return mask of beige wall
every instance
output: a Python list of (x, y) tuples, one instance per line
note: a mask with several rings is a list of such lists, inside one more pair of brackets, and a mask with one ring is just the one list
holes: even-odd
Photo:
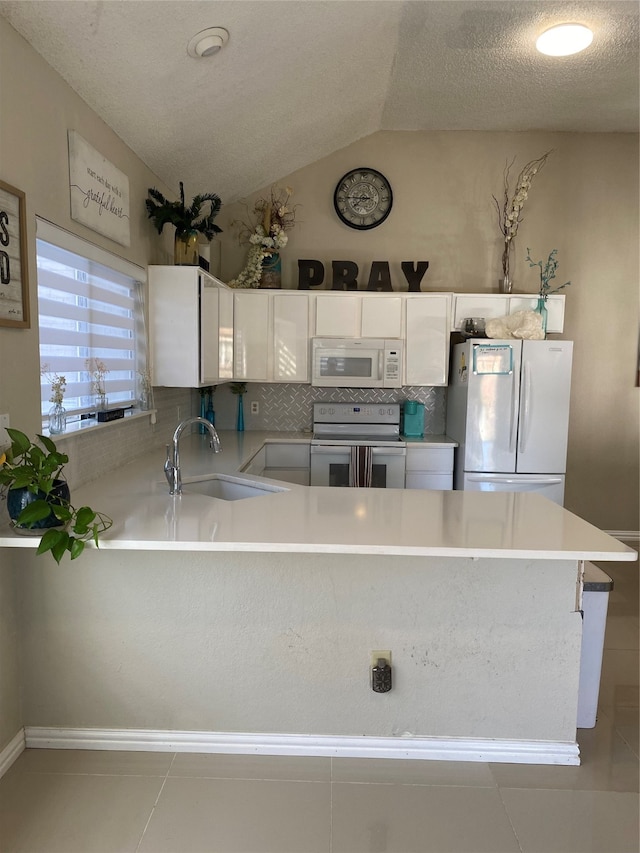
[[(113, 253), (144, 267), (150, 262), (162, 262), (167, 240), (159, 238), (146, 218), (144, 203), (149, 186), (158, 186), (164, 192), (170, 192), (141, 161), (4, 19), (0, 19), (0, 168), (0, 178), (26, 193), (27, 230), (28, 234), (31, 326), (29, 330), (0, 328), (0, 412), (9, 412), (12, 424), (32, 433), (40, 429), (39, 370), (35, 244), (35, 216), (42, 217)], [(130, 179), (131, 247), (123, 247), (72, 220), (70, 216), (67, 129), (74, 129)]]
[[(32, 434), (41, 431), (35, 245), (35, 220), (36, 214), (144, 268), (149, 262), (163, 262), (172, 234), (161, 240), (145, 217), (144, 202), (149, 186), (158, 186), (165, 193), (170, 192), (44, 61), (5, 21), (0, 17), (0, 179), (26, 193), (31, 328), (27, 330), (0, 327), (0, 412), (10, 414), (11, 424)], [(70, 219), (67, 130), (74, 129), (127, 176), (130, 182), (131, 248), (122, 247)], [(70, 475), (74, 484), (126, 460), (126, 453), (166, 442), (175, 423), (176, 404), (189, 405), (189, 391), (180, 395), (158, 393), (155, 402), (167, 401), (155, 427), (146, 422), (135, 422), (125, 441), (113, 430), (67, 440), (73, 447)], [(13, 579), (1, 556), (0, 577), (0, 617), (3, 625), (0, 646), (0, 750), (7, 744), (21, 726), (15, 623), (12, 619)]]
[[(514, 176), (526, 162), (553, 148), (548, 163), (535, 179), (516, 240), (515, 291), (536, 292), (540, 282), (525, 260), (528, 246), (535, 260), (545, 258), (554, 247), (559, 253), (558, 283), (573, 280), (566, 292), (565, 338), (576, 342), (565, 506), (589, 521), (608, 530), (638, 531), (638, 415), (639, 389), (635, 387), (638, 352), (638, 135), (632, 134), (487, 133), (483, 132), (378, 132), (281, 180), (294, 188), (298, 222), (283, 253), (284, 286), (297, 288), (297, 258), (321, 259), (329, 277), (331, 260), (355, 260), (361, 268), (360, 287), (365, 288), (372, 260), (390, 260), (394, 287), (406, 289), (399, 265), (402, 260), (431, 262), (422, 289), (496, 293), (500, 267), (500, 239), (491, 194), (501, 195), (504, 164), (515, 157)], [(341, 224), (333, 211), (333, 191), (341, 175), (357, 165), (377, 168), (389, 178), (395, 197), (392, 211), (386, 223), (368, 232), (358, 232)], [(241, 269), (245, 254), (235, 240), (231, 221), (244, 216), (245, 208), (238, 204), (222, 208), (222, 278), (230, 279)]]

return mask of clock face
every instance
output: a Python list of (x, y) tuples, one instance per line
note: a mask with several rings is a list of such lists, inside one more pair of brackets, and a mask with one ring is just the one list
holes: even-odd
[(341, 178), (336, 187), (334, 195), (334, 206), (339, 217), (346, 225), (359, 230), (365, 230), (373, 228), (381, 224), (390, 213), (393, 199), (390, 185), (387, 179), (379, 172), (373, 169), (359, 168), (350, 171)]

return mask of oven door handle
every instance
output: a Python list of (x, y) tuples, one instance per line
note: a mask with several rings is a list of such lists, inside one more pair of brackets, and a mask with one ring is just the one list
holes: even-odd
[[(351, 449), (351, 445), (311, 445), (310, 450), (311, 454), (349, 454)], [(406, 456), (406, 447), (396, 447), (390, 446), (388, 447), (372, 446), (372, 456)], [(356, 442), (355, 446), (358, 446)]]

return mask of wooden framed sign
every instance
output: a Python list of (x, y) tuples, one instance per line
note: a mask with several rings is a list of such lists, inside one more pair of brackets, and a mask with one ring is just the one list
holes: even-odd
[(29, 303), (25, 193), (0, 180), (0, 326), (6, 326), (22, 328), (29, 328)]

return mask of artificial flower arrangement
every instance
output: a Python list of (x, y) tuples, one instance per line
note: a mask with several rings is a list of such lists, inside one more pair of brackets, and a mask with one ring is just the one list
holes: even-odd
[(504, 174), (504, 196), (501, 204), (494, 194), (493, 199), (497, 209), (499, 228), (503, 235), (504, 245), (502, 256), (502, 271), (504, 280), (510, 280), (510, 255), (514, 239), (522, 219), (521, 215), (524, 204), (527, 199), (534, 178), (544, 166), (548, 157), (552, 152), (550, 150), (540, 157), (527, 163), (518, 175), (514, 195), (510, 198), (509, 181), (509, 173), (515, 161), (515, 157), (506, 167)]
[(62, 405), (66, 388), (66, 378), (56, 373), (50, 373), (48, 364), (42, 364), (41, 369), (41, 375), (45, 377), (50, 384), (51, 388), (51, 392), (50, 401), (55, 405)]
[(540, 281), (539, 298), (546, 302), (549, 295), (558, 291), (570, 285), (572, 281), (568, 281), (554, 288), (550, 287), (550, 283), (555, 277), (556, 270), (558, 266), (557, 255), (557, 249), (553, 249), (549, 255), (546, 262), (541, 261), (533, 261), (530, 256), (530, 249), (527, 247), (527, 255), (526, 259), (529, 263), (530, 267), (538, 266), (540, 270)]
[(287, 245), (288, 237), (286, 232), (295, 226), (295, 206), (289, 204), (293, 191), (289, 186), (284, 189), (273, 186), (267, 198), (261, 197), (256, 200), (252, 214), (248, 214), (248, 221), (233, 220), (232, 225), (239, 228), (239, 240), (250, 245), (245, 267), (235, 279), (229, 282), (229, 286), (236, 288), (259, 288), (265, 260), (271, 258)]
[(96, 396), (103, 397), (106, 395), (105, 378), (109, 371), (104, 362), (96, 358), (88, 358), (84, 361), (88, 371), (91, 375), (91, 387), (92, 391)]

